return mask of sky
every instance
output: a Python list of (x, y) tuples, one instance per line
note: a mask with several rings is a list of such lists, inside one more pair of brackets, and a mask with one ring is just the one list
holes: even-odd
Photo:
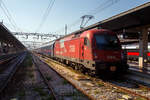
[[(94, 18), (90, 20), (86, 26), (90, 25), (103, 20), (120, 13), (128, 10), (135, 7), (150, 1), (150, 0), (53, 0), (55, 1), (49, 14), (43, 25), (40, 29), (38, 27), (40, 24), (43, 16), (49, 4), (52, 0), (2, 0), (5, 5), (10, 13), (13, 20), (16, 24), (14, 26), (18, 28), (14, 28), (8, 20), (1, 7), (0, 10), (0, 21), (3, 21), (4, 25), (6, 25), (9, 30), (13, 32), (18, 31), (25, 32), (29, 32), (48, 33), (59, 34), (64, 35), (65, 24), (66, 25), (67, 23), (68, 29), (68, 34), (80, 28), (81, 20), (81, 16), (86, 15), (90, 15), (94, 16)], [(111, 5), (111, 1), (117, 2), (112, 4)], [(1, 0), (0, 1), (1, 6), (4, 6), (1, 4)]]

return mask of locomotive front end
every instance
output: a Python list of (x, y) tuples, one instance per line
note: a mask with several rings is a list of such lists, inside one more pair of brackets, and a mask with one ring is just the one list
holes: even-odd
[(93, 53), (93, 60), (95, 63), (96, 72), (97, 71), (100, 73), (112, 72), (113, 73), (119, 72), (119, 73), (126, 70), (127, 68), (127, 64), (123, 55), (123, 53), (121, 47), (120, 42), (117, 36), (117, 35), (112, 32), (107, 30), (102, 30), (104, 31), (100, 31), (93, 34), (93, 47), (92, 45)]

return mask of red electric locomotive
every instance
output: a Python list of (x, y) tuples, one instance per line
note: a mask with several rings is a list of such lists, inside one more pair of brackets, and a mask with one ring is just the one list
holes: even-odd
[(120, 42), (116, 34), (111, 31), (103, 29), (91, 29), (93, 30), (89, 30), (82, 32), (84, 33), (72, 34), (56, 40), (53, 46), (53, 53), (54, 51), (53, 58), (54, 58), (64, 63), (72, 65), (78, 65), (74, 67), (80, 70), (95, 72), (101, 73), (100, 74), (108, 72), (119, 72), (125, 71), (128, 69), (128, 65), (127, 64), (126, 59), (123, 55), (123, 51), (122, 51)]

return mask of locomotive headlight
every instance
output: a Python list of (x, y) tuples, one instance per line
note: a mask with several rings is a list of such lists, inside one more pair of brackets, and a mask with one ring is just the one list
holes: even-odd
[(109, 68), (111, 69), (109, 70), (113, 72), (116, 71), (117, 67), (116, 69), (116, 66), (112, 66)]

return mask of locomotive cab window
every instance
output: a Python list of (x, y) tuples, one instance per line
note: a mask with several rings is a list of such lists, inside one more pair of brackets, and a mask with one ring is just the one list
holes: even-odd
[(99, 49), (108, 50), (112, 49), (112, 50), (116, 49), (114, 50), (121, 49), (121, 47), (119, 43), (119, 41), (116, 35), (107, 34), (103, 34), (99, 35), (98, 34), (94, 36), (96, 40), (96, 45), (98, 48)]
[(89, 47), (90, 47), (90, 43), (88, 38), (86, 36), (84, 39), (84, 45), (85, 45)]

